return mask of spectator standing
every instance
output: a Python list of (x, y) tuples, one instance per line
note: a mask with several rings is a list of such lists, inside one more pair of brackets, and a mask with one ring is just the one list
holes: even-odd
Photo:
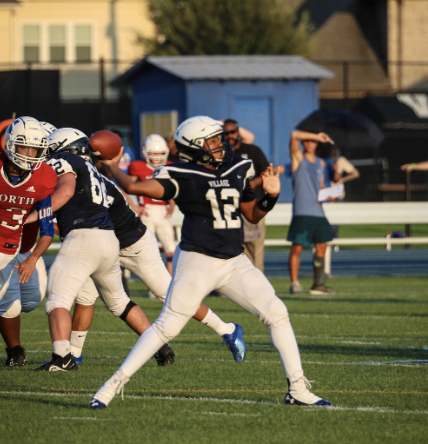
[[(315, 295), (334, 294), (333, 290), (324, 285), (323, 281), (324, 267), (324, 261), (327, 244), (325, 243), (333, 239), (331, 227), (325, 216), (322, 205), (318, 200), (318, 193), (321, 188), (325, 188), (323, 172), (326, 163), (315, 154), (319, 142), (324, 143), (331, 141), (326, 133), (317, 134), (300, 131), (293, 131), (291, 135), (290, 144), (291, 169), (293, 188), (293, 215), (287, 239), (293, 243), (289, 258), (289, 268), (291, 281), (290, 294), (302, 294), (302, 288), (298, 280), (300, 264), (300, 254), (305, 246), (315, 245), (315, 253), (313, 262), (314, 272), (314, 281), (309, 293)], [(298, 143), (302, 141), (303, 153)]]
[[(317, 156), (321, 158), (325, 161), (324, 174), (325, 186), (329, 187), (345, 183), (356, 179), (360, 177), (360, 174), (356, 167), (349, 162), (344, 156), (337, 157), (338, 151), (336, 146), (330, 143), (325, 144), (319, 144), (316, 152)], [(339, 238), (339, 225), (332, 225), (333, 238)], [(343, 202), (345, 197), (345, 189), (336, 201)], [(338, 251), (339, 247), (335, 245), (335, 251)]]
[[(261, 199), (265, 193), (262, 187), (262, 180), (261, 173), (269, 167), (269, 163), (261, 149), (257, 146), (252, 144), (254, 140), (254, 135), (250, 131), (238, 126), (238, 122), (232, 119), (225, 119), (224, 124), (225, 138), (227, 142), (233, 146), (235, 155), (243, 158), (252, 160), (255, 171), (255, 176), (250, 181), (250, 185), (254, 192), (257, 200)], [(243, 216), (244, 232), (244, 251), (255, 267), (264, 272), (264, 250), (265, 228), (265, 221), (264, 217), (258, 224), (251, 224)], [(284, 166), (274, 167), (274, 173), (279, 168), (279, 174), (284, 173)]]

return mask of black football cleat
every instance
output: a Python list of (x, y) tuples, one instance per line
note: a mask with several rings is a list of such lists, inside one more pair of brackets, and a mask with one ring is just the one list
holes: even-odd
[(39, 367), (32, 369), (35, 371), (48, 371), (52, 372), (57, 371), (74, 371), (78, 370), (78, 366), (75, 361), (73, 357), (70, 353), (63, 357), (60, 356), (52, 352), (52, 359), (44, 363)]
[(18, 345), (11, 348), (6, 348), (7, 355), (7, 359), (5, 365), (8, 367), (14, 367), (16, 366), (21, 367), (25, 366), (26, 362), (26, 359), (25, 350), (22, 346)]
[(156, 359), (158, 366), (169, 366), (173, 364), (175, 360), (175, 354), (170, 346), (166, 343), (155, 353), (154, 358)]

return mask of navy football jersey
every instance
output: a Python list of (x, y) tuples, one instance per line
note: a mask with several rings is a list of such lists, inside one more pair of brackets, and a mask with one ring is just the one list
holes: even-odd
[(249, 179), (254, 176), (254, 168), (251, 160), (234, 157), (233, 162), (220, 166), (216, 171), (194, 163), (173, 164), (165, 166), (154, 173), (154, 178), (160, 182), (165, 188), (164, 199), (174, 199), (184, 216), (180, 248), (185, 251), (191, 251), (222, 259), (230, 259), (244, 252), (243, 243), (244, 239), (242, 219), (240, 209), (241, 202), (249, 202), (254, 200), (255, 196), (249, 184)]
[(104, 182), (101, 175), (94, 165), (75, 154), (67, 152), (62, 152), (55, 155), (47, 162), (54, 170), (59, 177), (67, 173), (71, 173), (75, 175), (76, 179), (76, 186), (74, 195), (63, 207), (56, 211), (56, 216), (60, 233), (62, 240), (71, 230), (78, 229), (87, 229), (96, 228), (106, 230), (113, 230), (114, 228), (108, 213), (108, 203), (106, 189)]
[(119, 241), (120, 245), (120, 249), (126, 248), (132, 245), (140, 239), (146, 233), (146, 227), (134, 211), (130, 207), (124, 195), (114, 182), (103, 176), (102, 177), (106, 186), (107, 195), (109, 204), (109, 209), (108, 211), (112, 224), (113, 222), (115, 234)]

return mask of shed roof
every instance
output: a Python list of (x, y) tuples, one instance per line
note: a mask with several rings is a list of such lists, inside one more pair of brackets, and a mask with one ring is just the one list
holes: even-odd
[(141, 73), (151, 65), (161, 69), (184, 80), (275, 80), (302, 79), (317, 80), (335, 76), (332, 72), (300, 56), (174, 56), (154, 57), (148, 56), (113, 81), (113, 85), (128, 82)]

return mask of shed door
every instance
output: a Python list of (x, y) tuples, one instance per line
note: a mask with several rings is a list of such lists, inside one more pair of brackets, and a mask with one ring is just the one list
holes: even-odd
[(238, 121), (238, 124), (248, 129), (255, 134), (256, 138), (254, 143), (262, 149), (269, 161), (273, 160), (272, 154), (272, 129), (271, 106), (271, 99), (267, 97), (255, 97), (251, 98), (245, 97), (235, 97), (233, 101), (233, 109), (230, 117)]

